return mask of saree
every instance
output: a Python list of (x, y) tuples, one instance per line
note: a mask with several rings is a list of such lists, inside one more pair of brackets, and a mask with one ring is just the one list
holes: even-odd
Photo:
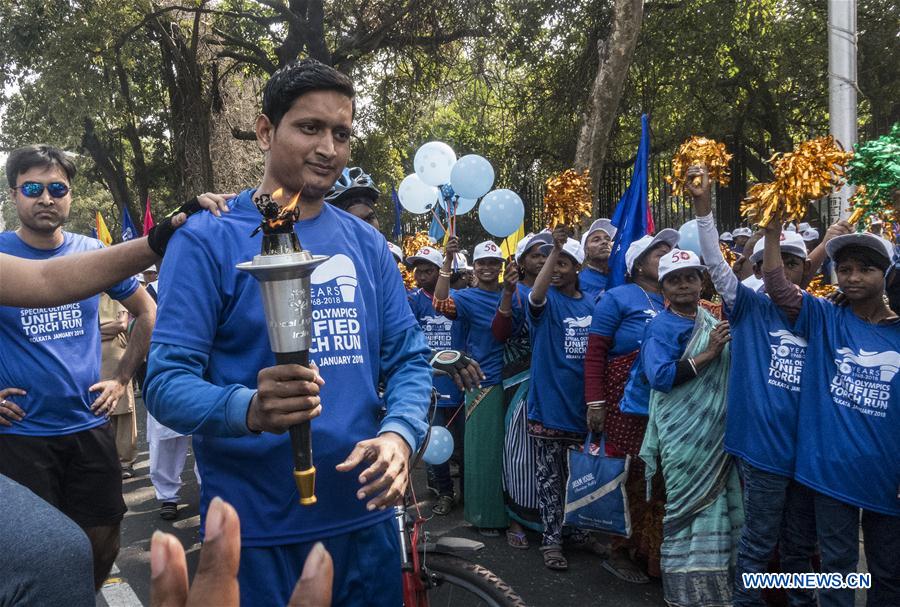
[[(656, 475), (652, 494), (647, 496), (644, 487), (644, 462), (638, 457), (632, 457), (631, 464), (625, 486), (633, 532), (629, 538), (612, 537), (612, 549), (626, 548), (640, 561), (645, 562), (648, 575), (658, 578), (660, 574), (660, 554), (662, 539), (662, 522), (665, 505), (665, 495), (661, 475)], [(635, 351), (609, 360), (604, 380), (608, 402), (607, 416), (604, 427), (606, 435), (606, 453), (610, 456), (638, 455), (644, 436), (648, 418), (642, 415), (623, 413), (619, 407), (631, 370), (639, 352)]]
[[(733, 458), (723, 450), (730, 350), (727, 346), (719, 357), (700, 371), (697, 377), (673, 388), (669, 393), (651, 391), (648, 426), (640, 454), (646, 465), (645, 479), (649, 483), (660, 465), (664, 479), (667, 501), (663, 523), (663, 538), (661, 556), (664, 596), (667, 604), (676, 607), (711, 607), (732, 605), (733, 574), (739, 537), (744, 518), (738, 470)], [(718, 321), (706, 310), (699, 308), (692, 333), (682, 358), (695, 356), (707, 348), (710, 333)]]
[(530, 379), (527, 370), (503, 382), (505, 400), (508, 404), (504, 421), (505, 427), (503, 461), (503, 489), (507, 513), (509, 517), (526, 527), (535, 531), (542, 531), (542, 525), (540, 521), (537, 482), (537, 448), (534, 440), (527, 432), (527, 402)]
[(500, 529), (508, 526), (502, 485), (504, 438), (504, 410), (503, 387), (498, 384), (467, 393), (466, 398), (466, 408), (464, 464), (464, 483), (465, 488), (464, 519), (475, 527)]

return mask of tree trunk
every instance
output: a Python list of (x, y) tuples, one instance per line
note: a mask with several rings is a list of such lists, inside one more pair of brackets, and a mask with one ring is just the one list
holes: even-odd
[(83, 125), (84, 131), (82, 137), (81, 145), (85, 152), (92, 158), (103, 181), (109, 189), (115, 203), (120, 208), (131, 206), (131, 197), (128, 189), (127, 176), (122, 164), (107, 148), (97, 135), (92, 118), (85, 118)]
[(597, 202), (596, 194), (599, 188), (610, 136), (642, 24), (643, 0), (615, 0), (613, 29), (608, 39), (598, 43), (599, 63), (583, 118), (577, 142), (574, 167), (578, 171), (589, 169), (593, 179), (595, 215)]
[[(198, 59), (197, 50), (183, 34), (178, 24), (158, 18), (149, 23), (158, 40), (165, 68), (162, 75), (167, 88), (170, 102), (170, 123), (173, 157), (176, 175), (175, 191), (178, 202), (214, 188), (213, 170), (210, 151), (211, 131), (211, 116), (210, 97), (204, 90), (204, 71)], [(193, 41), (197, 40), (197, 29), (201, 26), (198, 12), (194, 24)]]

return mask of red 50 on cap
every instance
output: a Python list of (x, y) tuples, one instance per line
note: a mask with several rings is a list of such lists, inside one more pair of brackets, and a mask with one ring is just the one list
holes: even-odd
[(701, 270), (707, 269), (701, 262), (699, 257), (691, 251), (675, 248), (660, 258), (658, 274), (660, 283), (666, 275), (672, 272), (685, 269), (694, 268)]
[(503, 261), (504, 259), (499, 247), (493, 241), (486, 241), (477, 245), (474, 250), (473, 261), (477, 261), (481, 259), (497, 259)]

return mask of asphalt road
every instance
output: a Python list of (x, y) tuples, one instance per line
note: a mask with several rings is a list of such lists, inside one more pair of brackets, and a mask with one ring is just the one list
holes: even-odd
[[(492, 571), (514, 588), (528, 605), (536, 607), (590, 606), (643, 607), (663, 605), (661, 584), (657, 580), (641, 587), (624, 583), (605, 572), (601, 567), (599, 557), (580, 553), (568, 554), (570, 566), (567, 572), (552, 572), (544, 567), (538, 550), (539, 538), (536, 534), (529, 537), (532, 546), (527, 550), (516, 550), (507, 546), (504, 538), (482, 538), (462, 520), (462, 508), (457, 506), (449, 516), (431, 518), (425, 529), (434, 536), (462, 537), (484, 542), (485, 547), (471, 559)], [(134, 478), (124, 481), (125, 499), (129, 509), (122, 526), (122, 546), (114, 572), (97, 601), (97, 606), (132, 607), (150, 604), (149, 544), (152, 533), (158, 529), (175, 534), (185, 547), (191, 576), (199, 559), (199, 535), (198, 488), (193, 469), (193, 455), (189, 456), (183, 475), (184, 485), (178, 519), (174, 521), (163, 521), (158, 514), (158, 505), (149, 479), (148, 456), (145, 429), (146, 414), (142, 402), (138, 400), (139, 416), (139, 455)], [(430, 494), (425, 490), (424, 473), (418, 469), (414, 474), (414, 483), (423, 513), (430, 513)], [(864, 591), (857, 594), (857, 605), (864, 605)]]

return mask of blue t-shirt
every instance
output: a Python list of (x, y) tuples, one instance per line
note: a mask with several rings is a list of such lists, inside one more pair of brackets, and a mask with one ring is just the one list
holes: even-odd
[(528, 335), (528, 318), (527, 314), (528, 308), (528, 298), (531, 291), (530, 287), (518, 281), (516, 291), (512, 297), (512, 308), (513, 336)]
[[(417, 288), (409, 292), (408, 297), (409, 303), (413, 313), (422, 329), (429, 347), (433, 350), (466, 350), (460, 325), (435, 311), (433, 305), (433, 296), (422, 289)], [(450, 398), (439, 398), (437, 406), (455, 406), (463, 401), (463, 395), (451, 378), (444, 376), (434, 376), (433, 384), (438, 393)], [(451, 291), (451, 296), (455, 295), (455, 291)]]
[(808, 340), (805, 368), (801, 382), (795, 478), (814, 489), (841, 501), (892, 516), (900, 516), (900, 370), (900, 321), (885, 325), (873, 325), (860, 319), (851, 310), (804, 293), (801, 313), (794, 326), (796, 333)]
[(486, 378), (481, 384), (486, 387), (501, 383), (503, 363), (503, 343), (494, 338), (491, 326), (502, 296), (502, 289), (494, 292), (475, 287), (454, 292), (453, 299), (456, 305), (457, 320), (461, 325), (467, 340), (468, 352), (479, 364)]
[[(365, 501), (357, 499), (359, 469), (342, 474), (334, 468), (348, 456), (357, 442), (377, 435), (382, 404), (377, 389), (383, 355), (379, 348), (390, 337), (418, 327), (407, 302), (402, 281), (384, 238), (371, 226), (325, 203), (317, 217), (294, 224), (301, 245), (316, 255), (330, 255), (330, 259), (318, 267), (311, 276), (312, 334), (310, 360), (316, 363), (325, 382), (320, 391), (322, 414), (311, 422), (314, 459), (317, 470), (317, 505), (300, 507), (292, 474), (293, 464), (289, 434), (265, 433), (234, 438), (209, 434), (194, 434), (194, 447), (203, 483), (201, 508), (204, 513), (212, 496), (220, 496), (236, 507), (241, 519), (242, 543), (246, 546), (265, 546), (307, 541), (360, 529), (392, 516), (389, 511), (366, 512)], [(251, 275), (234, 267), (260, 253), (262, 235), (249, 236), (261, 220), (249, 190), (232, 200), (232, 211), (218, 219), (208, 213), (196, 214), (171, 239), (160, 277), (160, 311), (153, 338), (154, 346), (167, 345), (208, 355), (202, 379), (217, 386), (244, 386), (256, 389), (258, 371), (276, 364), (267, 333), (260, 286)], [(152, 410), (164, 409), (166, 402), (155, 402)], [(428, 398), (416, 392), (416, 399)]]
[[(630, 353), (640, 348), (647, 323), (664, 310), (664, 300), (660, 294), (645, 291), (638, 285), (632, 283), (616, 287), (603, 293), (595, 308), (590, 333), (613, 338), (613, 345), (609, 352), (611, 357)], [(650, 387), (640, 368), (640, 359), (638, 358), (630, 371), (628, 380), (619, 406), (622, 411), (633, 414), (647, 414), (649, 403)]]
[[(26, 412), (24, 419), (9, 426), (0, 426), (0, 433), (36, 436), (52, 436), (70, 434), (106, 424), (107, 418), (90, 412), (90, 406), (99, 394), (87, 391), (90, 386), (104, 378), (100, 378), (101, 354), (98, 308), (99, 294), (80, 301), (51, 308), (20, 308), (0, 306), (0, 388), (16, 387), (27, 391), (25, 396), (14, 395), (9, 398)], [(37, 249), (28, 245), (14, 232), (0, 233), (0, 252), (26, 259), (41, 260), (100, 249), (104, 246), (96, 239), (65, 232), (63, 244), (52, 250)], [(126, 299), (136, 291), (139, 285), (134, 278), (128, 278), (106, 292), (116, 300)]]
[(605, 291), (608, 283), (609, 273), (602, 273), (585, 265), (579, 274), (579, 288), (583, 294), (592, 302), (596, 303), (600, 297)]
[(617, 356), (635, 351), (640, 348), (646, 323), (664, 310), (664, 301), (661, 294), (646, 292), (636, 284), (631, 283), (617, 287), (605, 292), (596, 305), (590, 330), (591, 334), (612, 337), (613, 345), (609, 352), (609, 356)]
[(733, 309), (727, 310), (733, 339), (731, 343), (733, 360), (739, 360), (741, 365), (731, 365), (724, 449), (756, 467), (771, 473), (792, 477), (794, 472), (795, 446), (797, 438), (797, 420), (802, 372), (807, 348), (805, 339), (792, 333), (787, 319), (778, 307), (766, 296), (739, 284)]
[(541, 308), (529, 308), (529, 325), (533, 347), (532, 363), (528, 399), (528, 419), (542, 423), (546, 428), (582, 433), (586, 432), (584, 393), (584, 362), (594, 304), (588, 297), (570, 298), (552, 286), (548, 289), (545, 305)]
[(641, 352), (635, 367), (640, 367), (640, 371), (647, 379), (651, 388), (663, 392), (669, 392), (673, 387), (677, 362), (682, 357), (689, 342), (694, 328), (694, 321), (665, 310), (648, 323), (641, 348)]

